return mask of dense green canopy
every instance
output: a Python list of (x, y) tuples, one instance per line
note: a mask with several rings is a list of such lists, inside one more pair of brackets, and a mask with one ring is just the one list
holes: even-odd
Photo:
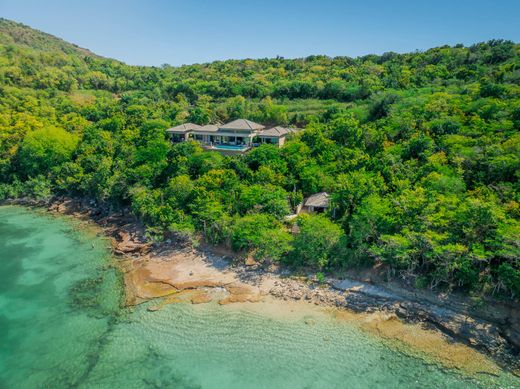
[[(387, 274), (426, 287), (520, 297), (520, 44), (497, 40), (466, 47), (460, 45), (407, 54), (388, 53), (357, 58), (315, 56), (299, 59), (232, 60), (178, 67), (136, 67), (100, 57), (48, 35), (5, 20), (0, 20), (0, 198), (57, 194), (89, 197), (114, 209), (129, 207), (158, 235), (171, 230), (192, 236), (200, 232), (207, 240), (251, 253), (257, 259), (284, 260), (287, 264), (323, 271), (376, 264), (387, 270)], [(164, 129), (188, 121), (200, 124), (244, 118), (268, 124), (292, 124), (306, 128), (279, 149), (266, 144), (242, 156), (228, 157), (203, 151), (195, 142), (172, 145), (165, 137)], [(326, 216), (308, 216), (297, 221), (299, 233), (293, 235), (284, 219), (305, 196), (322, 191), (329, 191), (331, 204)]]

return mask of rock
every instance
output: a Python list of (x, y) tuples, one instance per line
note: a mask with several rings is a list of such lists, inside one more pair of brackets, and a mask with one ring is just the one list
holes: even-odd
[(133, 253), (140, 254), (145, 254), (149, 252), (151, 248), (151, 244), (147, 243), (136, 242), (129, 233), (123, 230), (121, 230), (116, 233), (116, 240), (114, 249), (115, 253), (121, 255)]
[(127, 242), (129, 243), (121, 243), (117, 244), (114, 250), (115, 254), (121, 255), (133, 253), (140, 254), (145, 254), (149, 252), (151, 247), (147, 244), (139, 244), (131, 242)]
[(511, 344), (519, 350), (520, 350), (520, 331), (516, 330), (511, 326), (507, 326), (505, 329), (504, 334), (508, 339)]
[(207, 303), (212, 301), (212, 298), (209, 294), (205, 293), (198, 293), (190, 298), (191, 303), (194, 304), (198, 304)]
[(245, 261), (245, 265), (248, 266), (254, 266), (258, 265), (258, 262), (256, 261), (251, 257), (247, 257)]

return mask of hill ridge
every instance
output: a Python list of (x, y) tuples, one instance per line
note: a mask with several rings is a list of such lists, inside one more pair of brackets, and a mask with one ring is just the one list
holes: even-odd
[(47, 51), (57, 50), (67, 54), (76, 53), (85, 56), (101, 58), (101, 56), (87, 49), (65, 40), (56, 36), (15, 21), (4, 18), (0, 18), (0, 43), (5, 44), (13, 44), (28, 47), (36, 50)]

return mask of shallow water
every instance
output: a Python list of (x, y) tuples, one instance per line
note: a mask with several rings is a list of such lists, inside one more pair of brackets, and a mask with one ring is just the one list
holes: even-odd
[(95, 231), (67, 218), (51, 216), (17, 207), (0, 207), (0, 377), (0, 388), (80, 387), (87, 388), (335, 388), (423, 388), (520, 387), (520, 380), (506, 373), (496, 377), (485, 375), (471, 377), (406, 353), (348, 323), (339, 322), (330, 315), (316, 308), (278, 303), (243, 304), (230, 306), (177, 304), (168, 305), (158, 312), (148, 312), (145, 304), (130, 310), (120, 308), (122, 288), (117, 272), (111, 267), (107, 241), (96, 236)]

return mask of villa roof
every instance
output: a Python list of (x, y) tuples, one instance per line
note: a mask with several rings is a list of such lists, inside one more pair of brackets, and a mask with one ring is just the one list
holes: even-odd
[(166, 132), (175, 133), (185, 133), (185, 132), (200, 128), (201, 126), (198, 125), (193, 123), (185, 123), (180, 125), (179, 125), (166, 130)]
[(194, 132), (198, 133), (201, 132), (207, 133), (208, 132), (217, 132), (219, 128), (219, 126), (211, 124), (207, 124), (207, 125), (202, 126), (195, 129)]
[(221, 126), (220, 127), (221, 129), (242, 130), (260, 130), (264, 128), (264, 126), (260, 124), (250, 121), (246, 119), (237, 119), (233, 121), (232, 121)]
[(325, 192), (321, 192), (312, 195), (307, 198), (304, 205), (308, 207), (310, 207), (327, 208), (329, 204), (329, 194)]
[(286, 135), (290, 133), (296, 132), (299, 130), (295, 129), (282, 127), (276, 126), (278, 127), (273, 127), (268, 129), (262, 130), (259, 134), (259, 136), (280, 137), (286, 136)]

